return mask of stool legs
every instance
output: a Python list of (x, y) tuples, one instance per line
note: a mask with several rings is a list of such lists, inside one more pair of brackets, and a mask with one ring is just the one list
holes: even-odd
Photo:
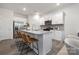
[(38, 43), (37, 41), (37, 46), (38, 54), (39, 56), (39, 48)]
[(33, 50), (36, 49), (37, 51), (37, 53), (35, 54), (39, 55), (39, 49), (38, 42), (34, 42), (36, 43), (36, 47), (35, 48), (32, 42), (32, 46)]
[[(39, 49), (38, 42), (33, 42), (32, 45), (28, 46), (30, 45), (27, 44), (27, 45), (20, 41), (16, 42), (16, 44), (18, 49), (18, 53), (19, 51), (21, 56), (23, 54), (23, 50), (24, 51), (27, 53), (32, 50), (36, 49), (37, 51), (37, 53), (35, 54), (39, 55)], [(36, 43), (36, 47), (35, 48), (34, 43)], [(29, 46), (32, 46), (32, 49), (31, 47)]]

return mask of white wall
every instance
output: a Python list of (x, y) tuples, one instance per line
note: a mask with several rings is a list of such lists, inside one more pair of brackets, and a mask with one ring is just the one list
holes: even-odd
[(23, 22), (23, 24), (26, 24), (27, 23), (27, 19), (25, 18), (14, 16), (14, 21), (17, 22)]
[(40, 18), (40, 16), (35, 15), (31, 15), (28, 17), (28, 21), (29, 23), (31, 28), (34, 29), (38, 29), (39, 31), (40, 27), (40, 24), (41, 26), (42, 22)]
[(75, 4), (73, 5), (68, 7), (63, 10), (65, 13), (65, 34), (67, 37), (67, 34), (72, 34), (77, 35), (77, 34), (79, 31), (79, 4)]
[(13, 12), (9, 10), (0, 8), (0, 40), (7, 39), (13, 39)]
[(12, 20), (22, 22), (25, 24), (27, 23), (27, 17), (19, 14), (18, 13), (14, 13), (14, 19)]
[(24, 22), (24, 25), (27, 21), (27, 20), (26, 16), (23, 16), (19, 14), (15, 14), (13, 11), (6, 9), (0, 8), (0, 40), (9, 39), (13, 39), (13, 21), (19, 21)]

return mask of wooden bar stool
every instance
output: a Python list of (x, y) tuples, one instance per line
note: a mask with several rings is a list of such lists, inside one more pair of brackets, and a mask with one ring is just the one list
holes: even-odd
[(23, 51), (23, 49), (28, 49), (29, 47), (30, 46), (26, 45), (22, 38), (22, 35), (20, 31), (17, 31), (17, 35), (18, 37), (16, 41), (16, 45), (18, 49), (18, 53), (19, 51), (21, 55)]
[[(38, 53), (35, 54), (39, 54), (38, 40), (34, 38), (33, 38), (25, 33), (21, 33), (23, 41), (24, 42), (27, 44), (29, 45), (27, 46), (31, 46), (32, 44), (32, 47), (36, 49), (38, 52)], [(37, 47), (37, 48), (33, 46), (33, 42), (34, 43), (36, 43)]]
[(17, 35), (17, 38), (22, 38), (20, 31), (16, 31)]

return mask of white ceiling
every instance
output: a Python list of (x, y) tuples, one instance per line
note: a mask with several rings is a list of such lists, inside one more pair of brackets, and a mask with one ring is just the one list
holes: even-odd
[[(62, 7), (70, 5), (71, 4), (65, 3), (60, 4), (60, 6), (56, 6), (56, 3), (0, 3), (0, 7), (3, 8), (9, 9), (14, 11), (15, 12), (20, 14), (27, 15), (34, 14), (35, 12), (39, 12), (40, 14), (44, 14), (50, 12), (48, 11), (52, 11)], [(26, 8), (26, 11), (21, 10), (24, 8)]]

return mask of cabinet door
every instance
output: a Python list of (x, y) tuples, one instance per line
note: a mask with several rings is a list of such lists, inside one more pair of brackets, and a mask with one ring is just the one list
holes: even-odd
[(60, 31), (55, 31), (55, 36), (54, 36), (56, 40), (62, 40), (62, 33), (64, 32)]
[(40, 18), (40, 19), (39, 23), (40, 21), (40, 25), (45, 25), (44, 21), (45, 23), (45, 18), (44, 17)]
[(45, 33), (47, 34), (43, 34), (43, 54), (45, 54), (49, 52), (52, 48), (52, 33)]
[(63, 13), (59, 13), (55, 15), (55, 24), (63, 24)]
[(52, 39), (55, 39), (55, 31), (54, 30), (50, 31), (52, 32)]
[(52, 17), (52, 24), (64, 24), (64, 18), (63, 20), (64, 15), (63, 12), (57, 12), (59, 13), (55, 13)]

